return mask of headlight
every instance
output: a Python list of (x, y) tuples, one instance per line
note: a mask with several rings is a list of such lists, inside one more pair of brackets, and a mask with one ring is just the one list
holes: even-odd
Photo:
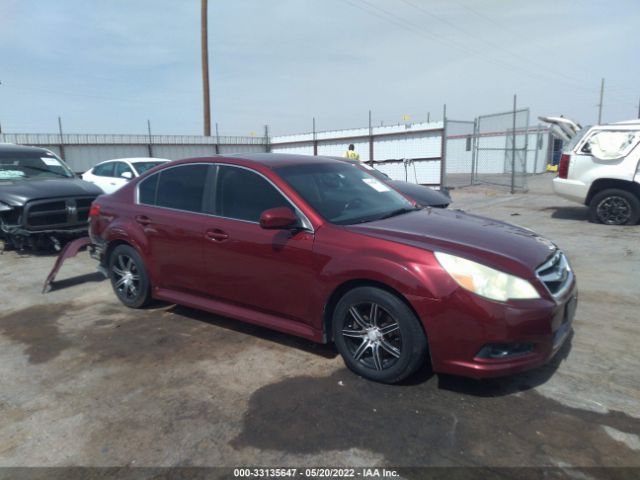
[(440, 252), (434, 252), (436, 258), (445, 271), (463, 288), (483, 297), (499, 301), (505, 301), (511, 299), (533, 299), (541, 297), (531, 283), (523, 279), (463, 258)]

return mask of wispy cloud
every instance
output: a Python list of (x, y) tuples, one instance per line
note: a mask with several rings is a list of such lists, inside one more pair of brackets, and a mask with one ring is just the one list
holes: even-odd
[[(518, 93), (521, 104), (531, 106), (533, 115), (566, 113), (588, 122), (594, 114), (600, 78), (604, 76), (613, 88), (605, 93), (605, 120), (630, 118), (637, 109), (639, 66), (634, 62), (637, 26), (640, 22), (640, 6), (636, 1), (584, 2), (481, 0), (428, 1), (418, 0), (238, 0), (231, 2), (209, 2), (210, 56), (212, 80), (213, 118), (228, 135), (260, 130), (266, 122), (276, 134), (307, 130), (313, 116), (322, 128), (338, 128), (365, 124), (368, 109), (373, 109), (375, 121), (393, 121), (408, 112), (416, 119), (439, 115), (445, 102), (451, 115), (463, 119), (509, 107), (512, 93)], [(68, 131), (141, 132), (149, 117), (160, 133), (199, 133), (201, 124), (199, 1), (152, 0), (93, 2), (78, 0), (4, 0), (0, 5), (0, 82), (0, 121), (5, 129), (50, 130), (58, 114), (63, 116)]]

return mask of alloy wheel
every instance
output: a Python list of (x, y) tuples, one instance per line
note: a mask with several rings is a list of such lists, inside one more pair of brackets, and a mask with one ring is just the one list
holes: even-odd
[(597, 205), (597, 214), (602, 223), (610, 225), (623, 225), (628, 221), (631, 215), (631, 206), (626, 198), (619, 196), (610, 196), (605, 198)]
[(380, 371), (390, 368), (397, 362), (401, 355), (402, 345), (402, 338), (399, 323), (390, 313), (377, 303), (367, 302), (350, 306), (348, 310), (348, 317), (345, 321), (341, 333), (348, 350), (354, 361), (358, 362), (368, 368)]
[(113, 282), (114, 288), (121, 297), (130, 300), (134, 300), (138, 295), (140, 291), (140, 274), (137, 266), (133, 258), (124, 253), (117, 254), (116, 261), (112, 264)]

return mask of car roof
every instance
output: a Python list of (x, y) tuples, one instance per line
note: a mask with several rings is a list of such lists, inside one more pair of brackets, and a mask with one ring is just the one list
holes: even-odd
[(156, 162), (158, 161), (163, 162), (168, 162), (172, 160), (167, 159), (151, 157), (133, 157), (129, 158), (118, 158), (101, 161), (100, 164), (103, 163), (118, 161), (126, 161), (130, 163), (134, 163), (149, 162), (149, 161)]
[(640, 119), (634, 119), (630, 120), (622, 121), (619, 122), (615, 122), (614, 125), (633, 125), (640, 126)]
[(245, 163), (253, 163), (263, 165), (269, 168), (275, 168), (279, 167), (315, 163), (342, 163), (334, 158), (326, 156), (319, 156), (292, 154), (273, 153), (240, 153), (236, 154), (227, 154), (216, 156), (206, 158), (214, 162), (221, 158), (242, 160)]
[(591, 130), (624, 130), (622, 131), (630, 130), (628, 131), (640, 130), (640, 120), (633, 120), (629, 121), (598, 125), (593, 126)]
[(48, 149), (40, 147), (28, 146), (6, 143), (0, 143), (0, 153), (28, 152), (41, 153), (43, 152), (50, 153)]

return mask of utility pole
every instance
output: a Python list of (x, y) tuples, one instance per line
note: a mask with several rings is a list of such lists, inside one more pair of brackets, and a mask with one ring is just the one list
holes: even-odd
[(208, 14), (208, 0), (201, 0), (201, 40), (202, 62), (203, 94), (204, 120), (204, 136), (210, 136), (211, 132), (210, 123), (210, 100), (209, 77), (208, 50), (208, 28), (207, 24)]
[(148, 118), (147, 122), (148, 130), (148, 155), (150, 158), (153, 157), (152, 144), (152, 138), (150, 121)]
[(60, 156), (64, 161), (65, 154), (64, 149), (64, 145), (63, 132), (61, 118), (62, 117), (58, 116), (59, 135), (60, 145), (59, 143), (60, 152)]
[(313, 149), (313, 155), (316, 156), (318, 155), (318, 146), (316, 128), (316, 121), (315, 117), (313, 117), (312, 122), (312, 129)]
[(440, 181), (440, 189), (446, 189), (446, 148), (447, 126), (447, 107), (444, 103), (443, 110), (443, 122), (441, 144)]
[(603, 104), (604, 86), (605, 80), (603, 77), (601, 81), (600, 97), (600, 101), (598, 105), (598, 124), (602, 124), (602, 112)]
[(514, 94), (513, 101), (513, 113), (512, 132), (513, 134), (511, 150), (512, 159), (511, 160), (511, 186), (510, 193), (513, 194), (515, 193), (515, 169), (516, 147), (516, 126), (517, 104), (517, 96), (518, 95)]
[(370, 109), (368, 113), (369, 135), (369, 161), (371, 165), (373, 165), (374, 157), (374, 139), (373, 135), (372, 118), (372, 113)]
[(637, 118), (639, 118), (640, 120), (640, 99), (639, 97), (638, 107), (638, 111)]

